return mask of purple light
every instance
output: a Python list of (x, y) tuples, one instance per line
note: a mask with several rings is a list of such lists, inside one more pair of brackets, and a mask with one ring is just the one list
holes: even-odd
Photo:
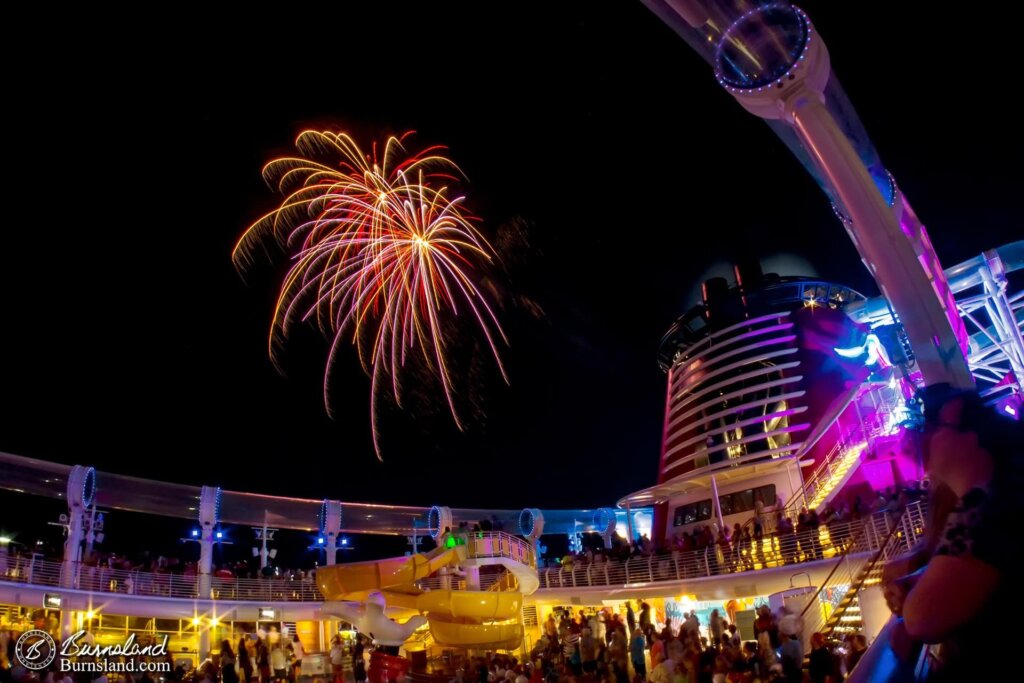
[(1020, 420), (1024, 406), (1024, 397), (1017, 393), (1013, 393), (997, 402), (997, 409), (1014, 420)]

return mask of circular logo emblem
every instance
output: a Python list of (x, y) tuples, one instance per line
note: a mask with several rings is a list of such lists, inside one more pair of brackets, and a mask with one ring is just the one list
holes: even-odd
[(23, 633), (16, 642), (15, 651), (16, 658), (21, 662), (24, 667), (30, 670), (37, 671), (44, 669), (51, 664), (55, 657), (57, 649), (55, 641), (49, 634), (42, 630), (34, 629)]

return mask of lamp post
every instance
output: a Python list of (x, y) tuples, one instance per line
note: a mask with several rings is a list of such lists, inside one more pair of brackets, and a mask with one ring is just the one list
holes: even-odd
[(78, 565), (80, 559), (84, 528), (84, 512), (94, 501), (96, 490), (96, 473), (94, 468), (76, 465), (69, 472), (66, 494), (68, 513), (62, 516), (61, 522), (66, 524), (67, 535), (64, 547), (63, 563), (61, 575), (61, 585), (66, 588), (72, 588), (76, 583)]
[[(200, 556), (198, 566), (197, 598), (208, 600), (212, 598), (212, 584), (211, 573), (213, 561), (213, 548), (215, 543), (229, 543), (224, 537), (224, 532), (218, 528), (220, 508), (221, 491), (219, 487), (203, 486), (200, 493), (198, 512), (199, 527), (192, 529), (189, 537), (180, 539), (184, 542), (196, 542), (200, 544)], [(199, 651), (200, 659), (209, 654), (210, 648), (210, 626), (201, 627), (197, 621), (193, 623), (199, 630)]]
[(325, 563), (329, 566), (336, 564), (336, 552), (339, 548), (339, 540), (341, 531), (342, 507), (340, 502), (325, 499), (321, 507), (319, 523), (320, 534), (316, 548), (324, 548), (326, 555)]
[(221, 491), (219, 487), (204, 486), (201, 490), (199, 509), (199, 521), (200, 525), (199, 534), (200, 551), (199, 568), (199, 598), (210, 599), (212, 590), (211, 577), (213, 550), (214, 543), (222, 541), (224, 535), (215, 529), (219, 520)]
[(84, 521), (86, 548), (86, 555), (88, 556), (92, 554), (95, 543), (103, 543), (105, 536), (103, 532), (104, 526), (104, 517), (105, 511), (98, 511), (94, 501), (90, 509), (90, 515)]
[(264, 523), (262, 527), (253, 527), (257, 540), (261, 541), (261, 546), (252, 548), (253, 556), (259, 558), (260, 564), (260, 573), (262, 574), (269, 564), (269, 560), (275, 558), (277, 553), (277, 549), (268, 549), (268, 542), (273, 540), (274, 535), (279, 529), (268, 527), (268, 519), (269, 513), (265, 509), (264, 518)]
[(8, 546), (13, 543), (13, 539), (3, 534), (0, 538), (0, 578), (6, 577), (8, 566)]

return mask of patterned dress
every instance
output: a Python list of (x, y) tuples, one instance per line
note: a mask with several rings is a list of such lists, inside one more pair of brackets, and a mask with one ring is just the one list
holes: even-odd
[(1011, 577), (1016, 574), (1014, 561), (1021, 551), (1021, 538), (1014, 527), (1020, 517), (1011, 511), (1020, 508), (1019, 503), (1001, 505), (990, 489), (978, 487), (970, 490), (959, 499), (948, 518), (935, 555), (977, 560), (1000, 571), (999, 585), (977, 618), (940, 643), (929, 681), (980, 681), (997, 680), (988, 677), (998, 672), (993, 666), (1001, 659), (997, 648), (1003, 644), (992, 634), (1003, 632), (1000, 625), (1009, 619), (1014, 599), (1010, 594)]

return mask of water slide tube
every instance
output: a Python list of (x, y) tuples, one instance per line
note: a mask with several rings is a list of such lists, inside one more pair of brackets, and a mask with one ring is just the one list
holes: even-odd
[[(429, 553), (369, 562), (329, 566), (317, 570), (317, 583), (326, 600), (323, 613), (338, 616), (352, 623), (360, 631), (371, 635), (381, 645), (401, 645), (425, 622), (429, 623), (430, 632), (436, 644), (477, 649), (517, 649), (522, 642), (523, 628), (521, 623), (522, 593), (518, 590), (421, 590), (414, 583), (434, 574), (443, 568), (454, 568), (466, 559), (466, 545), (452, 548), (440, 548)], [(407, 620), (400, 624), (387, 616), (386, 611), (397, 615), (414, 614)], [(520, 573), (528, 577), (526, 572), (512, 571), (517, 578)]]

